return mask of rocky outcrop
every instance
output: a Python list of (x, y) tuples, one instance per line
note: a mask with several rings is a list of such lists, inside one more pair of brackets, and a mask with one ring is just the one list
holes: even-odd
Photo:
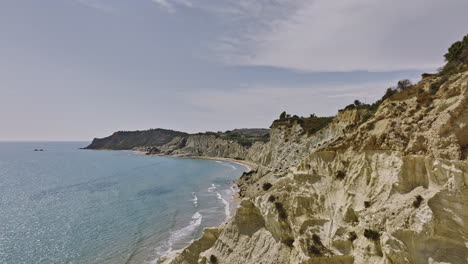
[(253, 145), (262, 145), (269, 140), (269, 129), (235, 129), (235, 130), (223, 132), (210, 132), (187, 135), (176, 137), (165, 145), (158, 147), (153, 147), (147, 148), (148, 154), (154, 154), (178, 156), (195, 156), (218, 157), (236, 159), (244, 159)]
[[(243, 200), (235, 215), (224, 225), (218, 228), (219, 235), (210, 240), (211, 246), (194, 254), (190, 247), (181, 251), (177, 258), (165, 261), (174, 263), (222, 263), (468, 263), (468, 162), (467, 158), (468, 124), (468, 71), (447, 76), (428, 76), (419, 83), (386, 99), (375, 112), (365, 109), (341, 111), (327, 126), (309, 135), (298, 122), (288, 122), (272, 127), (269, 142), (254, 144), (244, 152), (243, 158), (258, 163), (258, 169), (241, 177), (238, 182)], [(183, 257), (190, 253), (190, 258)]]
[(150, 152), (150, 154), (159, 154), (179, 156), (201, 156), (216, 157), (235, 158), (244, 157), (247, 150), (247, 148), (232, 140), (226, 140), (216, 136), (217, 135), (203, 134), (198, 135), (193, 135), (181, 137), (177, 137), (167, 144), (161, 147), (158, 152)]
[(155, 129), (143, 131), (115, 132), (112, 136), (100, 139), (94, 139), (92, 143), (84, 149), (102, 149), (125, 150), (134, 150), (143, 151), (150, 155), (194, 156), (219, 157), (235, 159), (240, 159), (246, 156), (248, 151), (252, 145), (257, 144), (262, 145), (269, 141), (269, 129), (263, 129), (259, 128), (245, 129), (235, 129), (231, 131), (221, 132), (209, 132), (193, 134), (163, 129)]
[(182, 136), (187, 135), (187, 133), (171, 130), (163, 129), (157, 128), (159, 129), (153, 129), (141, 131), (121, 131), (113, 133), (112, 135), (101, 139), (97, 138), (93, 139), (92, 143), (84, 149), (100, 149), (123, 150), (129, 150), (146, 146), (161, 146), (169, 142), (174, 138), (178, 136)]

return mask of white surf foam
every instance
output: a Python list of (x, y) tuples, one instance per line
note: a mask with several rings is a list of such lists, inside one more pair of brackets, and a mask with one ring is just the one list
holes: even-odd
[(223, 197), (220, 192), (216, 192), (217, 196), (218, 199), (224, 204), (225, 214), (225, 220), (226, 222), (229, 218), (230, 214), (230, 203), (224, 198)]
[[(155, 249), (158, 258), (163, 256), (167, 256), (173, 249), (174, 244), (181, 242), (189, 236), (193, 235), (201, 224), (202, 219), (202, 215), (197, 211), (192, 217), (192, 219), (188, 225), (180, 229), (174, 231), (170, 233), (170, 236), (166, 244), (160, 246)], [(156, 258), (155, 262), (158, 260)]]
[(192, 217), (192, 222), (191, 220), (190, 224), (185, 227), (175, 231), (171, 233), (171, 235), (168, 241), (172, 249), (173, 244), (179, 242), (184, 238), (194, 233), (200, 225), (201, 224), (202, 216), (199, 212), (196, 212)]
[(229, 167), (234, 170), (238, 169), (237, 168), (231, 164), (230, 163), (232, 162), (228, 162), (218, 161), (217, 159), (216, 163), (218, 163), (224, 166)]
[(195, 206), (196, 207), (198, 207), (198, 198), (195, 193), (196, 192), (192, 192), (192, 195), (193, 199), (191, 200)]
[(236, 167), (231, 164), (227, 163), (220, 163), (224, 166), (229, 167), (234, 170), (236, 170)]
[(208, 188), (208, 192), (212, 192), (216, 189), (216, 185), (214, 184), (213, 184)]

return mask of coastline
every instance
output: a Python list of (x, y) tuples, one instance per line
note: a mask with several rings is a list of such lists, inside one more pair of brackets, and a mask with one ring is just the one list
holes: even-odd
[[(130, 150), (136, 155), (160, 156), (165, 157), (185, 158), (190, 159), (207, 159), (216, 161), (225, 162), (235, 163), (244, 166), (249, 171), (256, 170), (258, 167), (258, 165), (252, 162), (247, 161), (228, 158), (219, 157), (199, 156), (175, 155), (152, 154), (148, 155), (147, 152), (139, 150)], [(226, 216), (224, 220), (216, 225), (204, 228), (215, 228), (226, 224), (231, 218), (237, 210), (238, 206), (240, 205), (241, 199), (239, 195), (239, 189), (237, 184), (233, 183), (229, 188), (232, 192), (229, 198), (224, 199), (218, 191), (218, 199), (222, 200), (225, 204)], [(186, 247), (179, 249), (173, 249), (167, 252), (163, 255), (149, 262), (152, 264), (168, 263), (176, 257), (188, 247), (190, 246), (193, 241), (200, 238), (196, 238), (191, 240)]]
[[(244, 167), (247, 168), (246, 172), (258, 169), (258, 165), (252, 162), (236, 159), (219, 157), (201, 156), (179, 155), (150, 154), (148, 152), (138, 149), (123, 150), (101, 149), (83, 149), (86, 150), (95, 150), (118, 151), (128, 152), (130, 155), (145, 156), (155, 156), (179, 158), (192, 159), (207, 159), (222, 162), (235, 163)], [(232, 183), (228, 189), (223, 189), (222, 192), (231, 192), (231, 194), (223, 195), (218, 191), (215, 192), (218, 199), (225, 204), (225, 218), (220, 217), (220, 222), (211, 226), (205, 227), (204, 229), (216, 228), (225, 225), (235, 213), (242, 200), (239, 195), (239, 189), (236, 183)], [(179, 249), (171, 249), (153, 260), (149, 261), (150, 264), (168, 263), (181, 253), (184, 250), (191, 245), (191, 243), (200, 238), (195, 238), (188, 242), (187, 246)]]
[[(230, 158), (217, 157), (201, 156), (180, 156), (180, 157), (198, 159), (206, 159), (222, 161), (226, 161), (239, 164), (246, 166), (249, 170), (256, 170), (258, 167), (258, 165), (252, 162), (247, 161), (243, 160), (239, 160)], [(169, 156), (172, 157), (177, 157), (179, 156)]]
[[(241, 199), (239, 195), (239, 189), (237, 184), (233, 183), (230, 188), (232, 191), (232, 195), (228, 201), (218, 196), (218, 197), (227, 202), (226, 207), (225, 207), (228, 211), (225, 219), (219, 224), (214, 226), (206, 227), (204, 229), (215, 228), (225, 225), (231, 218), (237, 210), (238, 206), (240, 205)], [(182, 156), (160, 155), (156, 154), (150, 156), (161, 156), (182, 158), (199, 159), (206, 159), (218, 161), (222, 161), (234, 163), (244, 166), (250, 171), (258, 169), (258, 165), (252, 162), (247, 161), (243, 160), (239, 160), (228, 158), (217, 157), (199, 156)], [(196, 238), (191, 241), (186, 247), (180, 249), (172, 250), (150, 262), (152, 264), (164, 264), (169, 263), (188, 247), (192, 244), (191, 243), (200, 238)]]

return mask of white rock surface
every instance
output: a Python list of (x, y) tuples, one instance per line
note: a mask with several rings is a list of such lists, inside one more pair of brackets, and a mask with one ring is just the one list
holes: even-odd
[[(258, 143), (246, 150), (211, 152), (215, 155), (242, 155), (260, 166), (254, 174), (244, 176), (238, 181), (243, 199), (236, 213), (226, 225), (205, 232), (202, 238), (195, 242), (169, 263), (209, 263), (213, 256), (221, 263), (370, 263), (374, 264), (407, 263), (468, 263), (468, 97), (468, 72), (452, 76), (433, 96), (429, 91), (430, 85), (436, 81), (436, 77), (426, 78), (415, 86), (384, 101), (373, 117), (362, 123), (365, 110), (342, 111), (329, 125), (313, 135), (305, 135), (299, 125), (272, 127), (270, 143)], [(265, 182), (273, 186), (265, 192), (262, 187)], [(206, 143), (205, 149), (210, 149), (212, 145)]]

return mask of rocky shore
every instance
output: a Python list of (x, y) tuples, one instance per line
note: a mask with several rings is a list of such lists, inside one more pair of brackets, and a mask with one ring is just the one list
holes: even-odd
[(425, 74), (418, 84), (399, 83), (397, 88), (389, 89), (382, 99), (371, 105), (356, 102), (342, 110), (333, 118), (287, 116), (272, 123), (268, 141), (255, 141), (248, 145), (210, 135), (200, 135), (189, 138), (178, 137), (150, 152), (167, 155), (221, 157), (256, 165), (253, 170), (244, 174), (237, 182), (242, 200), (236, 212), (226, 224), (205, 230), (202, 237), (183, 250), (159, 262), (175, 264), (240, 263), (280, 264), (285, 263), (373, 263), (387, 264), (394, 263), (449, 263), (456, 264), (468, 263), (468, 109), (468, 36), (450, 52), (456, 52), (438, 74)]

